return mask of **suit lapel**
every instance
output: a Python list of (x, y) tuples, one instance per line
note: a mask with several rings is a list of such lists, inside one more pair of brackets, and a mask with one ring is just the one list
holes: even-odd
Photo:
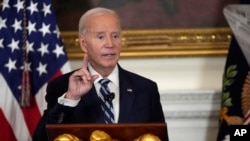
[(133, 87), (130, 85), (130, 81), (128, 76), (127, 75), (126, 71), (119, 67), (119, 73), (120, 89), (120, 107), (119, 118), (118, 122), (123, 122), (128, 120), (125, 120), (129, 117), (132, 106), (134, 99), (134, 94)]
[(93, 106), (92, 107), (90, 110), (90, 117), (92, 117), (93, 121), (97, 123), (102, 123), (104, 122), (104, 118), (103, 111), (101, 109), (100, 103), (101, 101), (97, 94), (97, 93), (94, 86), (93, 86), (89, 93), (87, 94), (86, 101), (83, 101), (87, 104), (88, 102), (88, 104)]

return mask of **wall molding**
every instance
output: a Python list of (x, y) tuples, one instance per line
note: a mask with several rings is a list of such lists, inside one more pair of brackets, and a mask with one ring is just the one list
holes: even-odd
[(185, 91), (175, 92), (166, 92), (162, 94), (161, 95), (161, 100), (166, 120), (169, 119), (218, 119), (219, 115), (220, 104), (221, 98), (221, 92), (210, 90), (203, 91), (197, 90), (199, 91), (189, 91), (183, 92)]

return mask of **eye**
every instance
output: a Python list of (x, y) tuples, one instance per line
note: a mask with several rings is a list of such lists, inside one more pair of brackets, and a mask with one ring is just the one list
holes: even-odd
[(105, 38), (104, 37), (103, 35), (98, 35), (98, 37), (97, 38), (101, 40)]
[(112, 37), (114, 39), (120, 38), (120, 35), (118, 34), (113, 34)]

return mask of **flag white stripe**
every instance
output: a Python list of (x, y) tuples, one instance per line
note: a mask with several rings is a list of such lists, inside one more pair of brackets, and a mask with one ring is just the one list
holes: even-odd
[(41, 114), (42, 115), (44, 110), (46, 109), (47, 105), (46, 101), (45, 103), (46, 88), (48, 83), (45, 83), (39, 90), (37, 94), (35, 96), (36, 101), (38, 109), (39, 109), (39, 111)]
[(61, 70), (62, 74), (63, 74), (67, 73), (71, 71), (71, 69), (69, 61), (68, 61), (62, 66)]
[(30, 141), (32, 140), (26, 124), (22, 111), (21, 111), (19, 103), (16, 100), (14, 96), (10, 90), (4, 78), (0, 72), (0, 80), (1, 84), (0, 87), (1, 93), (3, 93), (1, 98), (0, 99), (0, 108), (1, 108), (6, 119), (9, 123), (10, 127), (11, 127), (14, 134), (17, 140), (22, 141)]

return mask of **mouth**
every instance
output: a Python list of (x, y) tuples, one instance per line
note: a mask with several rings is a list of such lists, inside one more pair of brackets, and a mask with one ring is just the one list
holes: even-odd
[(104, 54), (101, 56), (108, 57), (112, 57), (116, 55), (115, 53), (106, 53), (108, 54)]

